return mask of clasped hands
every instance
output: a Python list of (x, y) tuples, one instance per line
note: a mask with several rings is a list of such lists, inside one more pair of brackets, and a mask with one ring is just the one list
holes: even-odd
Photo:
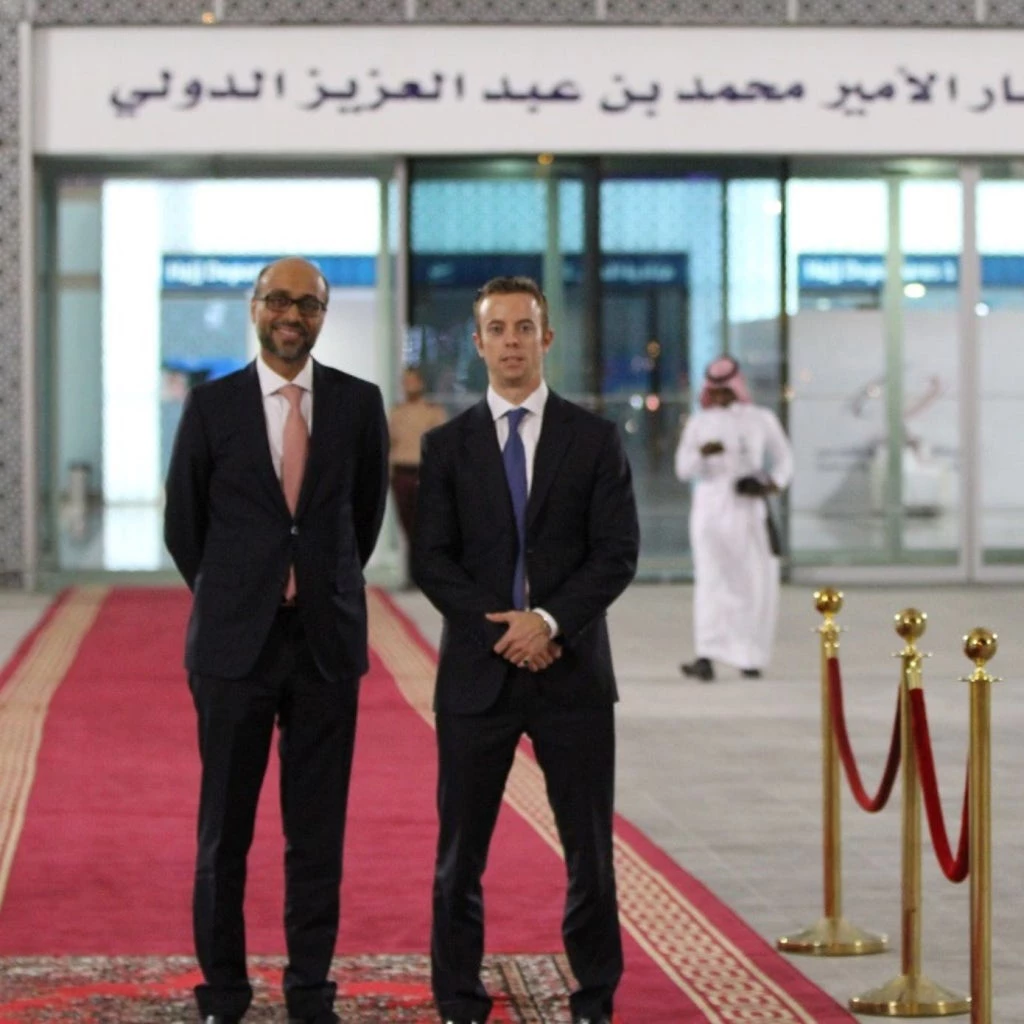
[(540, 615), (532, 611), (513, 610), (505, 612), (488, 613), (485, 617), (490, 622), (506, 624), (508, 628), (493, 650), (511, 663), (534, 672), (543, 671), (562, 655), (562, 647), (552, 639), (548, 625)]

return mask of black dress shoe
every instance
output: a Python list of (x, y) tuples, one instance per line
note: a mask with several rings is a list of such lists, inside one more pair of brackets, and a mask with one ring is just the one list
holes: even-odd
[(741, 669), (741, 676), (745, 678), (761, 678), (762, 674), (761, 670), (756, 668)]
[(445, 1018), (442, 1024), (480, 1024), (476, 1019), (467, 1018), (463, 1018)]
[(605, 1014), (598, 1017), (573, 1017), (573, 1024), (611, 1024), (611, 1018)]
[[(680, 670), (685, 676), (698, 679), (703, 682), (709, 682), (714, 680), (714, 670), (711, 661), (706, 658), (698, 658), (690, 663), (684, 663), (680, 665)], [(593, 1024), (602, 1024), (599, 1017)]]
[(241, 1024), (242, 1017), (231, 1015), (212, 1014), (201, 1018), (202, 1024)]

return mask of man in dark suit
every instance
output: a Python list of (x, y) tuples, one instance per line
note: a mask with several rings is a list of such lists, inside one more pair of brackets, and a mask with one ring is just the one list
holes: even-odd
[(553, 340), (544, 295), (530, 278), (515, 277), (490, 280), (478, 293), (474, 342), (489, 371), (487, 398), (424, 437), (413, 566), (416, 582), (444, 617), (435, 699), (439, 764), (438, 807), (440, 824), (433, 898), (432, 985), (441, 1020), (453, 1024), (483, 1024), (492, 1002), (480, 980), (484, 930), (481, 880), (507, 777), (521, 736), (528, 735), (544, 777), (568, 866), (568, 892), (563, 921), (564, 946), (579, 986), (569, 999), (575, 1024), (608, 1024), (623, 965), (613, 860), (614, 738), (613, 705), (617, 698), (605, 612), (635, 576), (639, 535), (630, 469), (614, 425), (555, 395), (543, 380), (543, 359)]
[(285, 841), (285, 923), (288, 957), (283, 986), (290, 1022), (334, 1024), (335, 985), (327, 980), (338, 928), (343, 835), (361, 675), (369, 668), (363, 570), (376, 543), (385, 507), (388, 445), (383, 401), (378, 387), (310, 359), (327, 308), (328, 284), (314, 264), (293, 257), (270, 264), (257, 278), (250, 311), (261, 346), (258, 358), (237, 373), (197, 386), (189, 395), (176, 436), (166, 486), (165, 541), (193, 596), (184, 657), (198, 720), (202, 770), (193, 910), (196, 953), (205, 980), (195, 991), (203, 1024), (238, 1024), (253, 994), (247, 977), (243, 898), (257, 804), (276, 722), (279, 729), (280, 794)]

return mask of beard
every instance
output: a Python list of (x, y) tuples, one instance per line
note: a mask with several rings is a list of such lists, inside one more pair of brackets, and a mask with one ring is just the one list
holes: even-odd
[[(275, 322), (257, 331), (257, 337), (263, 350), (286, 362), (293, 362), (304, 361), (311, 352), (315, 342), (315, 336), (302, 324)], [(285, 325), (290, 329), (297, 331), (300, 337), (293, 341), (283, 344), (276, 342), (273, 335), (274, 330)]]

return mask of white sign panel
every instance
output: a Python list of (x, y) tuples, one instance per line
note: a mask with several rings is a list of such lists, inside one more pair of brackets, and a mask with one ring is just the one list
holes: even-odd
[(614, 153), (1024, 155), (1024, 34), (1011, 31), (771, 28), (565, 27), (199, 27), (191, 28), (55, 28), (35, 31), (35, 151), (71, 155), (218, 154), (329, 154)]

